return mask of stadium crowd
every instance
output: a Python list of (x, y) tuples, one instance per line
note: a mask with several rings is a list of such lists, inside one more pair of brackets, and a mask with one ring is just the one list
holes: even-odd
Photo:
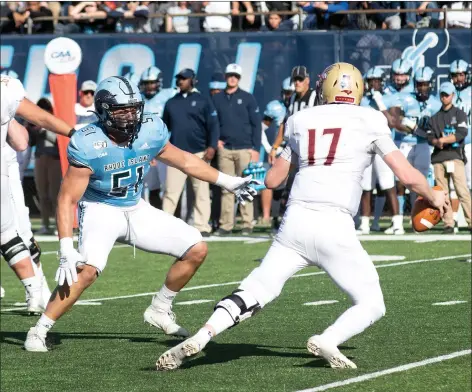
[[(181, 33), (245, 31), (273, 31), (343, 29), (365, 29), (436, 28), (440, 27), (471, 28), (470, 12), (449, 12), (447, 18), (447, 27), (444, 22), (444, 13), (428, 11), (441, 8), (451, 10), (470, 9), (472, 2), (410, 1), (337, 1), (315, 2), (261, 1), (174, 2), (130, 1), (125, 2), (103, 1), (54, 1), (42, 2), (31, 1), (27, 2), (1, 2), (0, 15), (1, 19), (0, 32), (7, 34), (27, 34), (29, 21), (31, 33), (54, 33), (60, 35), (74, 33), (136, 33), (169, 32)], [(377, 10), (386, 12), (341, 14), (337, 12), (350, 10)], [(394, 10), (416, 9), (416, 12), (401, 13)], [(192, 13), (207, 14), (209, 16), (185, 16)], [(261, 17), (260, 13), (275, 12)], [(286, 11), (292, 11), (295, 15), (286, 15)], [(164, 17), (150, 17), (154, 14), (160, 14)], [(51, 17), (46, 21), (39, 17)], [(210, 14), (228, 14), (226, 16)]]

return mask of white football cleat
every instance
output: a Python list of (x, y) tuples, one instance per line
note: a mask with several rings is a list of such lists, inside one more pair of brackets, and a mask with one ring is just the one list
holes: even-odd
[(370, 233), (370, 227), (363, 227), (361, 226), (360, 228), (356, 230), (356, 234), (359, 235), (369, 235)]
[(309, 339), (307, 343), (307, 350), (316, 356), (322, 357), (329, 363), (330, 367), (338, 369), (347, 368), (356, 369), (357, 367), (355, 363), (349, 360), (346, 356), (342, 354), (336, 346), (325, 341), (323, 341), (322, 337), (318, 335), (314, 335)]
[(189, 338), (183, 342), (178, 345), (167, 351), (159, 357), (156, 363), (156, 369), (159, 371), (173, 370), (179, 368), (186, 359), (195, 355), (199, 353), (201, 350), (200, 344), (191, 338)]
[(38, 332), (36, 328), (37, 327), (33, 327), (29, 329), (26, 340), (24, 344), (24, 347), (26, 351), (35, 352), (47, 352), (48, 350), (46, 344), (46, 336), (41, 336)]
[(166, 311), (156, 308), (151, 304), (144, 313), (144, 321), (164, 331), (165, 334), (170, 335), (182, 337), (186, 337), (190, 336), (187, 330), (179, 325), (175, 322), (176, 316), (172, 311)]
[(392, 225), (391, 227), (387, 228), (384, 232), (384, 234), (389, 235), (404, 235), (405, 233), (405, 232), (403, 227), (395, 227)]
[(5, 295), (5, 291), (3, 287), (0, 286), (0, 299), (3, 299)]

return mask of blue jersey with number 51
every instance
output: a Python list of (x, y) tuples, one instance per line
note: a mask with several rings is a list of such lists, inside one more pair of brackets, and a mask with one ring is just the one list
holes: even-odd
[(68, 160), (71, 165), (79, 167), (86, 167), (92, 171), (89, 183), (83, 196), (82, 200), (102, 203), (120, 207), (128, 207), (136, 205), (141, 197), (143, 186), (143, 179), (149, 169), (151, 160), (158, 154), (168, 141), (170, 136), (167, 127), (156, 114), (144, 113), (141, 127), (137, 136), (131, 146), (123, 147), (114, 144), (108, 137), (99, 123), (93, 123), (79, 130), (72, 136), (68, 148)]

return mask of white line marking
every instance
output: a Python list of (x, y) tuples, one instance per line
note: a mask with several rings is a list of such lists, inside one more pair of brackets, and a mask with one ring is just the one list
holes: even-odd
[[(377, 265), (376, 268), (382, 268), (394, 266), (398, 266), (410, 264), (434, 261), (438, 261), (462, 258), (471, 256), (471, 254), (448, 256), (436, 258), (407, 261), (398, 262), (386, 264)], [(148, 292), (144, 293), (141, 293), (129, 295), (110, 297), (106, 297), (94, 299), (85, 299), (81, 301), (88, 302), (103, 301), (119, 299), (123, 299), (147, 296), (155, 295), (157, 292)], [(190, 291), (203, 289), (208, 288), (227, 286), (236, 285), (242, 283), (238, 281), (229, 282), (203, 285), (197, 286), (185, 287), (180, 291)], [(318, 272), (299, 274), (295, 275), (291, 278), (296, 278), (310, 276), (321, 275), (326, 273), (323, 270)]]
[(322, 301), (308, 302), (303, 304), (303, 305), (312, 306), (324, 305), (338, 303), (338, 301), (336, 300), (320, 300)]
[(370, 257), (373, 262), (392, 261), (400, 261), (405, 259), (405, 256), (386, 255), (370, 255)]
[[(26, 303), (23, 303), (17, 302), (13, 304), (14, 308), (0, 308), (1, 313), (2, 312), (9, 312), (19, 310), (23, 310), (27, 309)], [(102, 305), (102, 302), (91, 301), (87, 301), (79, 300), (73, 305), (86, 306), (95, 306)]]
[(174, 303), (177, 305), (189, 305), (205, 303), (212, 302), (215, 300), (208, 300), (204, 299), (202, 300), (194, 300), (179, 302)]
[(455, 300), (457, 301), (453, 301), (441, 302), (434, 303), (431, 305), (441, 306), (445, 306), (458, 304), (467, 303), (467, 301), (459, 300)]
[(25, 306), (23, 307), (22, 307), (6, 308), (7, 309), (1, 308), (0, 311), (2, 312), (7, 312), (19, 310), (24, 310), (28, 308)]
[(317, 387), (296, 391), (299, 392), (320, 392), (352, 384), (366, 381), (386, 375), (406, 371), (415, 368), (424, 366), (467, 355), (470, 355), (472, 350), (469, 349), (431, 358), (421, 361), (407, 364), (396, 367), (362, 375), (357, 377), (351, 378), (345, 380), (323, 385)]

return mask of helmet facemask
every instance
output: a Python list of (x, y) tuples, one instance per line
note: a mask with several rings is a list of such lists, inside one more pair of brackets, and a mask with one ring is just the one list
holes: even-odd
[(418, 101), (423, 102), (429, 99), (431, 92), (432, 88), (432, 84), (431, 81), (415, 81), (415, 90)]
[(149, 80), (141, 81), (139, 86), (142, 94), (143, 94), (146, 99), (150, 99), (154, 97), (161, 89), (162, 82), (161, 78), (156, 80)]
[(103, 124), (109, 136), (110, 136), (118, 143), (128, 142), (130, 144), (134, 141), (139, 131), (142, 119), (144, 105), (142, 101), (137, 103), (127, 104), (114, 104), (102, 103), (101, 108), (97, 108)]

